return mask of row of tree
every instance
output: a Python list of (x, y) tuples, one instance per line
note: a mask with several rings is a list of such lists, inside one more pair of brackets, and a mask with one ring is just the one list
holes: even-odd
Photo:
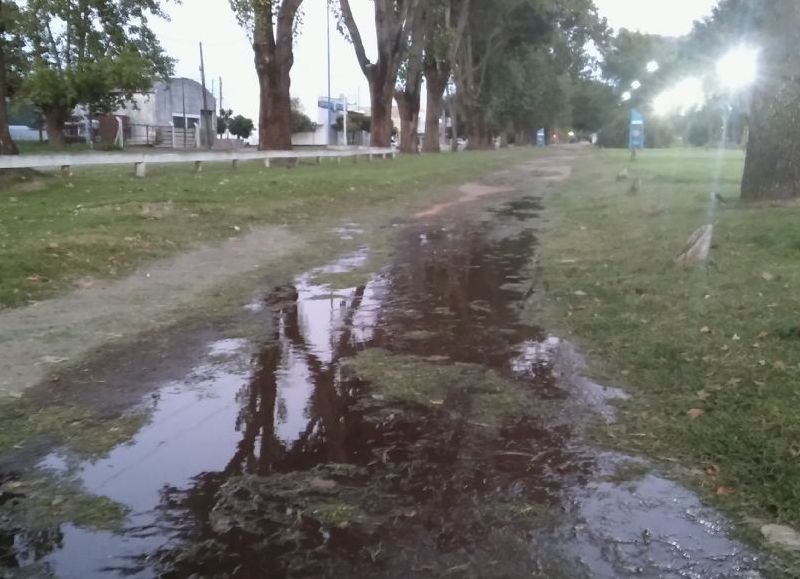
[[(392, 101), (399, 103), (401, 146), (410, 153), (415, 147), (424, 78), (427, 90), (427, 110), (424, 151), (439, 151), (439, 125), (448, 89), (456, 93), (453, 102), (465, 119), (470, 148), (487, 148), (496, 134), (527, 140), (533, 128), (554, 125), (569, 108), (568, 88), (587, 76), (588, 58), (584, 49), (588, 41), (603, 43), (608, 29), (590, 0), (496, 0), (490, 3), (473, 0), (373, 0), (377, 57), (370, 59), (349, 0), (337, 0), (331, 7), (335, 10), (341, 32), (350, 40), (370, 90), (372, 144), (389, 147), (392, 134)], [(261, 90), (260, 147), (267, 149), (283, 149), (291, 146), (291, 69), (294, 61), (293, 44), (303, 0), (229, 0), (241, 23), (250, 31)]]

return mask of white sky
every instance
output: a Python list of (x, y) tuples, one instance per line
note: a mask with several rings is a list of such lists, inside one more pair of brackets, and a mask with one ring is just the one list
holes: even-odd
[[(176, 75), (200, 80), (198, 41), (204, 44), (207, 85), (210, 89), (213, 81), (218, 96), (218, 77), (223, 79), (223, 105), (255, 120), (258, 115), (258, 85), (254, 69), (252, 50), (245, 32), (238, 26), (227, 0), (184, 0), (183, 4), (166, 6), (172, 21), (152, 23), (167, 53), (177, 59)], [(707, 15), (718, 0), (594, 0), (600, 11), (614, 28), (627, 28), (665, 35), (680, 35), (689, 31), (694, 20)], [(295, 63), (292, 75), (292, 95), (302, 99), (306, 112), (316, 121), (316, 98), (327, 93), (326, 35), (325, 0), (305, 0), (303, 25), (295, 49)], [(332, 21), (331, 48), (332, 74), (332, 96), (346, 94), (351, 102), (369, 103), (369, 92), (351, 46), (336, 30)], [(374, 35), (371, 24), (372, 0), (352, 0), (351, 4), (361, 27), (368, 53), (374, 50)]]

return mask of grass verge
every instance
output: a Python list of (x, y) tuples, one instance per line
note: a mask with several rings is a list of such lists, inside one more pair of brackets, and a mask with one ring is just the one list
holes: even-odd
[(150, 167), (147, 179), (135, 179), (129, 166), (76, 170), (72, 176), (48, 175), (5, 183), (0, 190), (0, 308), (17, 306), (53, 295), (86, 278), (112, 278), (122, 276), (148, 260), (164, 257), (200, 243), (213, 242), (242, 234), (248, 227), (266, 224), (313, 226), (321, 220), (343, 218), (365, 206), (375, 206), (415, 191), (430, 190), (475, 178), (532, 155), (529, 150), (404, 157), (392, 162), (381, 162), (265, 169), (256, 162), (243, 164), (235, 171), (226, 165), (207, 164), (197, 175), (187, 166)]
[[(624, 386), (634, 397), (621, 405), (620, 423), (601, 433), (616, 447), (689, 467), (681, 470), (715, 503), (743, 524), (740, 528), (755, 538), (762, 523), (780, 523), (800, 528), (800, 346), (800, 206), (743, 205), (738, 202), (738, 186), (744, 158), (741, 153), (681, 149), (646, 152), (633, 164), (624, 152), (601, 151), (585, 157), (570, 181), (549, 201), (551, 221), (543, 235), (541, 265), (547, 297), (542, 313), (548, 326), (577, 342), (588, 355), (592, 374), (608, 384)], [(671, 262), (694, 229), (709, 222), (716, 226), (709, 265), (685, 271)], [(641, 178), (641, 192), (632, 195), (628, 189), (633, 179)], [(627, 181), (617, 182), (618, 172), (626, 166), (631, 174)], [(718, 192), (726, 202), (712, 200), (711, 192)]]

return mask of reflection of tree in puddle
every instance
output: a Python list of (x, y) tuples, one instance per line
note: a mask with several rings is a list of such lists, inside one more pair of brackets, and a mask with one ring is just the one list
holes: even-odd
[[(348, 443), (348, 409), (356, 401), (350, 393), (338, 387), (338, 364), (322, 362), (308, 345), (301, 321), (297, 290), (293, 287), (279, 289), (270, 299), (273, 303), (277, 318), (277, 329), (273, 341), (259, 354), (256, 375), (242, 394), (243, 406), (237, 426), (242, 429), (242, 439), (235, 454), (225, 471), (229, 475), (251, 473), (265, 475), (277, 470), (307, 468), (321, 462), (349, 462), (353, 452)], [(307, 423), (294, 441), (283, 441), (279, 439), (276, 417), (287, 421), (285, 402), (279, 405), (279, 383), (282, 377), (290, 377), (298, 375), (312, 385), (308, 401), (301, 400), (301, 411), (306, 415)], [(332, 336), (333, 359), (337, 361), (354, 353), (352, 337), (352, 321), (361, 304), (365, 290), (363, 286), (356, 289), (352, 298), (343, 301), (343, 313), (338, 336)], [(290, 382), (288, 388), (299, 386)]]
[[(519, 306), (527, 296), (525, 273), (534, 251), (534, 236), (522, 230), (491, 238), (489, 227), (454, 231), (410, 229), (400, 243), (397, 260), (371, 283), (329, 300), (327, 310), (334, 323), (322, 319), (318, 309), (310, 319), (302, 316), (314, 295), (326, 289), (303, 286), (303, 278), (293, 287), (279, 288), (268, 299), (276, 319), (275, 337), (260, 353), (255, 376), (239, 396), (242, 406), (237, 425), (243, 436), (224, 472), (201, 475), (193, 489), (165, 491), (172, 516), (187, 508), (192, 515), (178, 515), (194, 546), (165, 558), (175, 574), (246, 569), (244, 576), (256, 569), (276, 575), (325, 575), (323, 567), (369, 570), (379, 560), (388, 576), (416, 567), (434, 570), (466, 562), (474, 568), (487, 570), (498, 553), (514, 554), (515, 569), (536, 569), (536, 560), (519, 560), (530, 525), (560, 499), (564, 479), (581, 473), (588, 464), (563, 450), (571, 432), (547, 428), (541, 416), (524, 416), (521, 409), (497, 427), (474, 423), (456, 406), (410, 404), (385, 400), (357, 378), (344, 373), (340, 362), (369, 347), (378, 347), (431, 364), (471, 363), (470, 368), (494, 368), (508, 375), (519, 344), (540, 332), (519, 324)], [(379, 294), (379, 308), (370, 311), (371, 331), (365, 333), (358, 323), (368, 293)], [(245, 512), (233, 515), (233, 506), (260, 505), (260, 514)], [(321, 347), (318, 332), (315, 322), (326, 326), (326, 344)], [(534, 384), (527, 384), (528, 396), (536, 396)], [(466, 383), (461, 398), (469, 396), (470, 386)], [(196, 549), (203, 540), (205, 555)]]

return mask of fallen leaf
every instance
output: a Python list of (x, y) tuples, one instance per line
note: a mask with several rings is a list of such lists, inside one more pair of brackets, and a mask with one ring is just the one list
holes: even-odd
[(718, 466), (713, 464), (711, 465), (705, 469), (706, 474), (712, 477), (714, 477), (718, 476), (720, 471)]
[(726, 344), (721, 347), (721, 350), (727, 352), (729, 350), (729, 346)]
[(774, 280), (774, 276), (772, 273), (768, 272), (763, 272), (761, 275), (762, 279), (769, 282)]
[(734, 334), (732, 337), (732, 340), (735, 341), (740, 341), (740, 338), (738, 334)]
[(768, 337), (769, 335), (769, 333), (765, 331), (763, 331), (758, 334), (757, 339), (761, 339), (762, 340)]
[(696, 419), (705, 414), (705, 410), (697, 408), (693, 408), (688, 411), (687, 412), (687, 416), (692, 419)]
[(740, 378), (731, 378), (727, 383), (728, 386), (735, 386), (741, 383), (742, 379)]
[(773, 368), (777, 370), (783, 371), (787, 369), (787, 365), (782, 361), (778, 360), (780, 361), (775, 361), (773, 364)]
[(712, 332), (712, 331), (709, 327), (705, 326), (700, 329), (700, 331), (701, 333), (706, 334), (711, 334)]
[(731, 487), (721, 486), (716, 489), (716, 494), (721, 496), (724, 495), (729, 495), (735, 493), (735, 489)]
[(710, 394), (710, 393), (705, 390), (701, 390), (697, 392), (697, 398), (704, 401), (709, 399), (711, 395)]

